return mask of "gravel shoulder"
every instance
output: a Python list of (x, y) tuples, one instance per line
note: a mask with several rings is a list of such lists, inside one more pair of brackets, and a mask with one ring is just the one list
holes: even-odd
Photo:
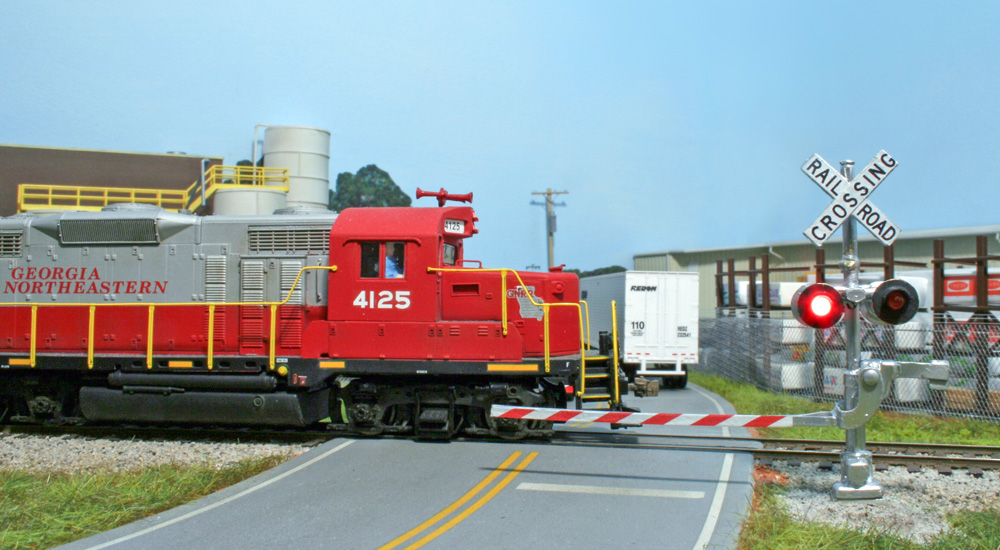
[(865, 530), (873, 526), (893, 531), (899, 535), (918, 543), (925, 543), (949, 529), (947, 514), (961, 510), (975, 511), (1000, 506), (1000, 472), (987, 471), (977, 479), (963, 470), (957, 470), (951, 475), (942, 475), (933, 470), (926, 469), (918, 473), (910, 473), (903, 467), (891, 467), (886, 471), (875, 472), (874, 480), (883, 487), (885, 495), (882, 499), (867, 501), (837, 501), (831, 497), (831, 488), (840, 478), (839, 468), (835, 467), (833, 471), (820, 470), (817, 464), (804, 463), (794, 467), (778, 460), (768, 469), (788, 477), (787, 493), (781, 497), (788, 511), (799, 521), (821, 523), (853, 529)]
[(41, 436), (3, 433), (0, 437), (0, 469), (73, 474), (132, 471), (170, 464), (209, 466), (222, 469), (244, 460), (278, 455), (291, 458), (309, 450), (306, 446), (287, 444), (195, 442), (96, 439), (69, 435), (59, 436)]

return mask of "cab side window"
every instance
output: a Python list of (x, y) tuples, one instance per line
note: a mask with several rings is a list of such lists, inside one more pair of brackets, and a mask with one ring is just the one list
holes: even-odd
[(363, 278), (378, 278), (380, 271), (380, 244), (372, 242), (363, 242), (361, 245), (361, 271), (360, 276)]
[(445, 243), (443, 249), (443, 256), (442, 260), (444, 265), (453, 266), (456, 264), (457, 254), (457, 247), (451, 244)]
[(385, 278), (403, 278), (405, 274), (405, 243), (401, 242), (388, 242), (385, 246)]

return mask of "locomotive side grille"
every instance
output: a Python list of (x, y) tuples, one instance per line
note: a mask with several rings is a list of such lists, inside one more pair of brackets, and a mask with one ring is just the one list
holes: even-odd
[[(293, 287), (303, 265), (303, 261), (282, 261), (280, 270), (281, 284), (281, 294), (280, 299), (284, 300), (288, 293)], [(286, 305), (299, 305), (303, 304), (303, 291), (305, 283), (305, 275), (303, 275)]]
[(23, 231), (17, 231), (15, 232), (8, 232), (0, 233), (0, 257), (20, 257), (22, 254)]
[[(280, 346), (288, 348), (299, 348), (302, 344), (302, 333), (304, 322), (304, 308), (283, 306), (279, 308), (278, 325)], [(296, 278), (305, 263), (298, 260), (280, 261), (280, 273), (281, 301), (285, 298), (293, 287)], [(287, 303), (287, 306), (303, 304), (303, 288), (305, 284), (305, 278), (303, 275)]]
[[(241, 306), (240, 335), (241, 341), (243, 346), (256, 348), (263, 347), (265, 340), (264, 306), (251, 306)], [(265, 286), (264, 261), (260, 260), (243, 260), (241, 264), (241, 302), (263, 302)]]
[[(225, 342), (226, 338), (226, 313), (224, 308), (216, 308), (214, 315), (213, 340), (216, 342)], [(207, 341), (209, 331), (208, 329), (210, 316), (207, 306), (205, 309), (203, 320), (203, 333)]]
[(242, 274), (241, 301), (246, 302), (264, 302), (264, 262), (261, 260), (244, 260), (241, 264)]
[(205, 294), (207, 302), (218, 303), (226, 302), (226, 279), (227, 265), (225, 256), (218, 255), (206, 256), (205, 275)]
[(66, 244), (116, 243), (159, 243), (155, 219), (117, 219), (115, 220), (62, 220), (59, 224), (59, 232), (61, 243)]
[(329, 250), (329, 230), (324, 228), (311, 228), (299, 229), (252, 227), (247, 230), (250, 253), (267, 254), (283, 253), (296, 254), (327, 254)]
[(240, 337), (243, 346), (259, 348), (264, 346), (265, 338), (265, 331), (264, 306), (242, 306), (240, 309)]

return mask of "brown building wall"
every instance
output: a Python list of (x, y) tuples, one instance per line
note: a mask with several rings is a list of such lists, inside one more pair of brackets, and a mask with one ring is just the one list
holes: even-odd
[(159, 189), (185, 189), (198, 180), (202, 171), (202, 159), (208, 159), (207, 166), (222, 164), (222, 158), (179, 154), (159, 154), (52, 148), (10, 145), (0, 145), (0, 216), (8, 216), (17, 212), (17, 185), (27, 183)]

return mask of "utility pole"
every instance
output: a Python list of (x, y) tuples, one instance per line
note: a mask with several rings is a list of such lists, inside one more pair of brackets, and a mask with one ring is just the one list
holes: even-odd
[(546, 220), (548, 252), (548, 267), (551, 269), (554, 265), (554, 234), (556, 230), (556, 218), (553, 209), (554, 206), (565, 206), (565, 202), (557, 204), (553, 202), (553, 195), (568, 194), (568, 191), (553, 191), (550, 187), (544, 192), (532, 192), (532, 195), (546, 195), (546, 203), (531, 202), (532, 205), (546, 206)]

